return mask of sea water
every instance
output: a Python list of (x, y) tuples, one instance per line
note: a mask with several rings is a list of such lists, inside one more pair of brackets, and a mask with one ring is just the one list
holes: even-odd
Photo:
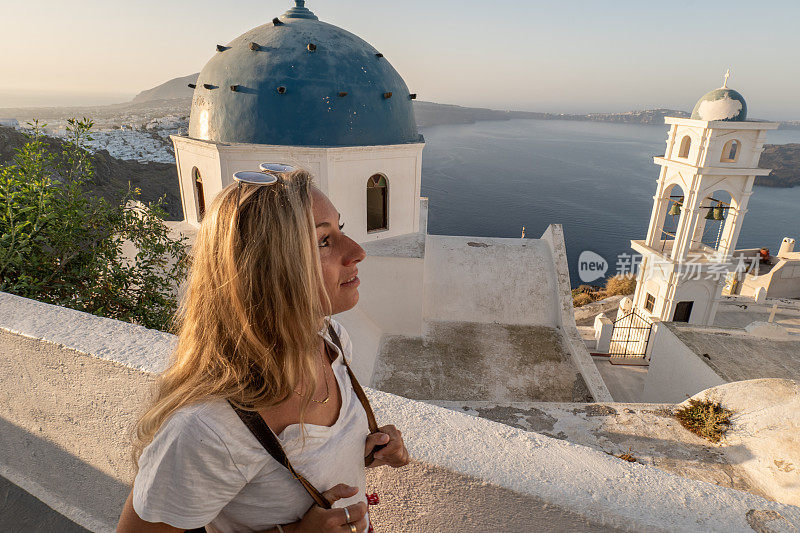
[[(528, 238), (538, 238), (551, 223), (563, 224), (572, 286), (582, 284), (578, 274), (578, 257), (585, 249), (597, 253), (608, 262), (610, 276), (628, 261), (626, 254), (632, 254), (630, 240), (645, 239), (660, 167), (653, 163), (652, 157), (664, 154), (668, 130), (666, 125), (657, 126), (552, 120), (511, 120), (507, 121), (483, 121), (472, 124), (429, 127), (422, 130), (427, 144), (423, 156), (422, 195), (430, 197), (428, 231), (433, 234), (497, 237), (520, 237), (523, 225)], [(768, 247), (775, 254), (784, 236), (800, 238), (800, 187), (788, 188), (755, 187), (736, 248)], [(767, 132), (767, 143), (780, 144), (800, 141), (800, 129)]]

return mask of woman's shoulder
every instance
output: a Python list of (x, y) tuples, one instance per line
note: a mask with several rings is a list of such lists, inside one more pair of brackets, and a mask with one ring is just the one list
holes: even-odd
[(229, 436), (215, 426), (213, 412), (220, 407), (218, 402), (201, 402), (177, 408), (163, 423), (139, 459), (138, 468), (133, 490), (133, 507), (142, 519), (152, 522), (165, 522), (184, 529), (191, 529), (210, 522), (229, 501), (234, 498), (249, 480), (247, 470), (242, 468), (235, 449), (231, 449)]
[(177, 409), (161, 428), (181, 439), (195, 443), (206, 453), (215, 453), (228, 455), (233, 463), (246, 479), (250, 479), (262, 468), (269, 458), (262, 447), (225, 399), (215, 398), (197, 402)]

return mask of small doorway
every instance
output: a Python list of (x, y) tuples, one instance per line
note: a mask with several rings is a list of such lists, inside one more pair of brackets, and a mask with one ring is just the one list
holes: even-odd
[(673, 322), (689, 322), (690, 317), (693, 305), (693, 301), (684, 301), (677, 303), (673, 318)]
[(192, 171), (192, 177), (195, 189), (196, 195), (198, 214), (198, 221), (202, 221), (205, 211), (205, 206), (203, 186), (202, 178), (198, 169), (195, 166)]

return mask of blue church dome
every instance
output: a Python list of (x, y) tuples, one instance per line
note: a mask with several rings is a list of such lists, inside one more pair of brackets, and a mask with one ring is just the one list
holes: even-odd
[(358, 146), (415, 143), (421, 140), (415, 122), (411, 95), (403, 79), (378, 50), (352, 33), (321, 21), (298, 0), (296, 6), (271, 22), (252, 29), (224, 46), (218, 44), (216, 53), (200, 72), (194, 92), (189, 127), (189, 137), (220, 142), (305, 146)]
[(737, 91), (724, 86), (706, 93), (694, 106), (690, 119), (709, 121), (745, 121), (747, 114), (747, 106), (744, 97)]

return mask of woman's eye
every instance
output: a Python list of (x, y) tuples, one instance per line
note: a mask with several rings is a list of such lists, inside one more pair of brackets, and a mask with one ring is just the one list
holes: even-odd
[(321, 239), (319, 243), (319, 247), (328, 247), (329, 245), (329, 241), (328, 243), (329, 238), (327, 236), (322, 239)]

